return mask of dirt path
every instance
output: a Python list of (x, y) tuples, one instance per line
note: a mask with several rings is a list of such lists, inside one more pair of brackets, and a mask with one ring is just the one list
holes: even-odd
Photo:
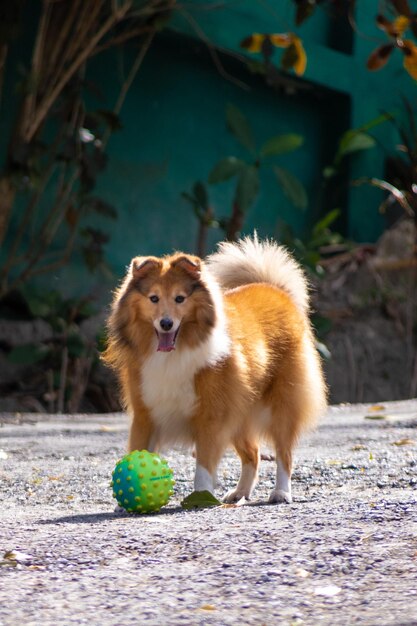
[[(297, 451), (293, 485), (293, 505), (269, 506), (261, 504), (271, 487), (275, 468), (271, 462), (262, 461), (260, 482), (252, 505), (187, 512), (179, 507), (182, 497), (192, 490), (193, 458), (178, 451), (166, 456), (177, 480), (174, 497), (161, 513), (145, 516), (117, 515), (112, 512), (114, 503), (109, 486), (111, 472), (125, 445), (127, 422), (125, 416), (0, 416), (0, 625), (9, 626), (23, 622), (27, 626), (51, 626), (72, 624), (107, 625), (272, 625), (417, 625), (417, 401), (389, 403), (380, 412), (361, 405), (332, 408), (317, 431), (304, 440)], [(239, 465), (231, 453), (219, 470), (219, 496), (234, 485)]]

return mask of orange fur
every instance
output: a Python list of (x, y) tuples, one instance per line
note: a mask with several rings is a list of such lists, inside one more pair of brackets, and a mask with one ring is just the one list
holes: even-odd
[[(278, 460), (277, 484), (270, 501), (291, 501), (290, 482), (293, 449), (302, 431), (312, 426), (326, 405), (326, 389), (306, 309), (308, 298), (303, 275), (292, 259), (278, 257), (287, 268), (268, 267), (265, 283), (262, 264), (251, 282), (244, 283), (242, 272), (249, 278), (255, 256), (264, 254), (265, 266), (278, 263), (273, 254), (287, 255), (277, 244), (259, 242), (256, 238), (235, 244), (224, 244), (225, 248), (209, 260), (208, 266), (196, 257), (178, 254), (157, 259), (153, 257), (134, 259), (128, 274), (115, 296), (109, 323), (109, 342), (104, 358), (118, 372), (126, 406), (133, 416), (128, 444), (129, 450), (143, 448), (157, 450), (165, 444), (177, 442), (195, 444), (197, 465), (196, 488), (206, 485), (212, 491), (210, 481), (226, 448), (233, 444), (242, 461), (242, 476), (236, 490), (227, 496), (229, 501), (249, 496), (257, 477), (260, 439), (267, 439), (275, 448)], [(157, 352), (161, 345), (161, 323), (169, 319), (179, 331), (174, 339), (172, 331), (169, 337), (169, 353)], [(227, 288), (222, 287), (222, 274), (234, 253), (242, 254), (227, 275)], [(280, 273), (286, 273), (285, 291), (280, 286)], [(295, 295), (287, 285), (292, 277), (297, 290)]]

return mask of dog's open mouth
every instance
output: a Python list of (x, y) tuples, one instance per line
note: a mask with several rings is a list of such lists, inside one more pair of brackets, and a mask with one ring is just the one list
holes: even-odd
[(169, 332), (160, 332), (156, 331), (158, 339), (158, 344), (157, 351), (165, 352), (169, 352), (175, 349), (175, 346), (179, 328), (175, 331)]

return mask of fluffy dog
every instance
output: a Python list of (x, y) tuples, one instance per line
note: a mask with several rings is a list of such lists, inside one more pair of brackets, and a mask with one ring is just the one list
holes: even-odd
[(260, 441), (264, 439), (274, 446), (277, 462), (275, 486), (269, 497), (270, 503), (291, 502), (291, 478), (293, 449), (301, 432), (314, 424), (326, 406), (326, 388), (308, 317), (308, 287), (303, 271), (284, 248), (271, 241), (260, 241), (256, 236), (233, 243), (220, 243), (218, 251), (204, 262), (198, 257), (181, 253), (163, 257), (137, 257), (132, 260), (127, 275), (115, 295), (108, 324), (108, 344), (104, 359), (118, 374), (126, 407), (132, 416), (128, 448), (155, 451), (168, 444), (194, 444), (196, 457), (195, 490), (213, 492), (217, 466), (226, 448), (232, 444), (240, 457), (242, 466), (240, 479), (235, 489), (224, 496), (227, 503), (249, 498), (257, 480)]

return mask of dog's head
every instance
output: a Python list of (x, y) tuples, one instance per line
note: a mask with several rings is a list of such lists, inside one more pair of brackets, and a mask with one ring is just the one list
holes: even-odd
[(195, 346), (215, 323), (215, 313), (213, 301), (204, 278), (203, 262), (198, 257), (179, 253), (165, 258), (147, 257), (137, 257), (132, 260), (122, 296), (119, 300), (119, 307), (130, 307), (130, 324), (141, 323), (152, 325), (157, 338), (157, 351), (170, 352), (176, 348), (178, 336), (182, 342)]

